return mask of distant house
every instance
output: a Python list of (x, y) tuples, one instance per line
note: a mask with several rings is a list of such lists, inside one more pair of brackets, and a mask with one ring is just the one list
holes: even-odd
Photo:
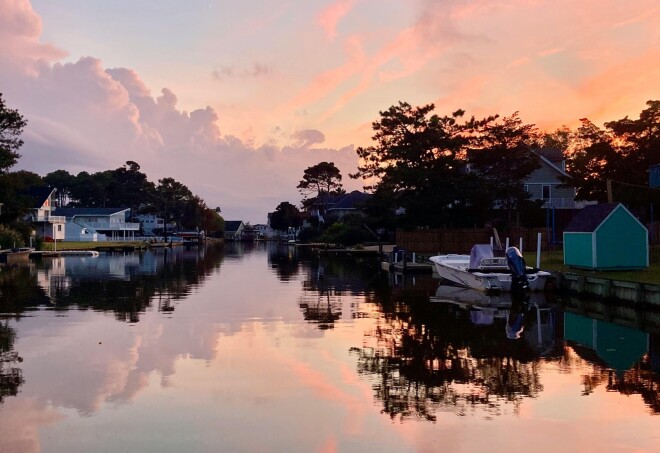
[(577, 214), (564, 230), (564, 265), (582, 268), (607, 270), (636, 269), (648, 267), (649, 263), (648, 230), (633, 214), (620, 203), (604, 203), (585, 207)]
[(165, 226), (164, 219), (151, 214), (146, 215), (142, 215), (138, 215), (137, 219), (140, 223), (142, 230), (145, 235), (152, 235), (156, 234), (156, 230), (161, 235), (164, 231)]
[(328, 204), (326, 211), (328, 217), (339, 219), (348, 214), (359, 212), (369, 198), (369, 194), (355, 190), (347, 194), (336, 197), (332, 202)]
[(524, 181), (525, 188), (530, 195), (531, 200), (540, 200), (544, 201), (543, 207), (549, 208), (566, 209), (572, 209), (577, 208), (575, 200), (576, 191), (574, 187), (562, 186), (565, 183), (561, 181), (560, 177), (569, 177), (565, 170), (565, 162), (562, 151), (557, 148), (542, 148), (533, 151), (540, 158), (540, 167), (531, 173)]
[(140, 224), (126, 221), (130, 212), (130, 208), (70, 208), (56, 208), (55, 214), (65, 217), (67, 223), (65, 241), (98, 240), (129, 240), (135, 238), (135, 233), (139, 231)]
[[(347, 194), (335, 195), (326, 195), (321, 200), (317, 200), (314, 206), (310, 211), (311, 217), (318, 217), (319, 221), (324, 222), (330, 219), (338, 220), (348, 214), (359, 212), (370, 195), (366, 193), (355, 190)], [(321, 211), (325, 210), (325, 214)]]
[(255, 224), (254, 226), (258, 239), (269, 239), (275, 236), (275, 232), (269, 225), (265, 224)]
[(224, 238), (228, 240), (241, 240), (243, 231), (245, 225), (244, 225), (243, 221), (225, 221)]
[(30, 212), (26, 217), (26, 220), (31, 221), (35, 228), (36, 235), (47, 241), (64, 240), (65, 236), (65, 226), (66, 222), (65, 218), (61, 216), (53, 215), (54, 194), (57, 190), (49, 187), (34, 187), (25, 192), (25, 195), (33, 200), (33, 207)]

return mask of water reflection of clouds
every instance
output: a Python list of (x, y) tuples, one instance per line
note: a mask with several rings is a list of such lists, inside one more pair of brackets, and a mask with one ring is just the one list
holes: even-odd
[[(138, 421), (145, 436), (167, 428), (162, 440), (194, 435), (227, 446), (221, 435), (237, 436), (236, 449), (260, 450), (268, 440), (272, 446), (301, 445), (308, 451), (327, 445), (346, 446), (347, 438), (375, 436), (372, 446), (401, 447), (391, 429), (384, 430), (390, 419), (372, 414), (374, 391), (386, 414), (412, 413), (428, 399), (435, 402), (416, 414), (450, 425), (455, 413), (519, 416), (553, 385), (552, 376), (541, 384), (535, 375), (543, 367), (538, 362), (515, 359), (508, 364), (489, 347), (475, 345), (462, 329), (473, 325), (469, 316), (449, 316), (446, 323), (434, 324), (433, 304), (397, 305), (387, 314), (372, 293), (367, 300), (367, 280), (341, 285), (339, 276), (351, 268), (318, 271), (314, 264), (307, 264), (286, 284), (264, 264), (264, 254), (256, 252), (242, 258), (239, 265), (223, 265), (221, 278), (209, 278), (193, 292), (182, 292), (175, 311), (163, 317), (155, 303), (145, 309), (137, 323), (117, 322), (111, 312), (69, 310), (61, 318), (48, 310), (20, 320), (16, 348), (26, 360), (21, 364), (26, 380), (12, 406), (0, 405), (0, 435), (9, 416), (7, 408), (25, 412), (23, 432), (0, 436), (0, 452), (7, 445), (19, 445), (23, 435), (33, 439), (25, 447), (38, 448), (38, 432), (59, 423), (66, 414), (72, 427), (81, 426), (79, 419), (100, 421), (112, 416), (112, 406), (128, 417), (126, 423)], [(300, 305), (301, 300), (332, 304), (341, 315), (337, 328), (327, 332), (304, 320)], [(159, 408), (146, 421), (135, 413), (146, 410), (141, 404)], [(354, 345), (364, 345), (354, 351), (375, 351), (366, 357), (345, 354)], [(443, 440), (436, 433), (425, 432), (426, 437), (451, 444), (446, 428)], [(110, 433), (98, 433), (109, 450), (121, 440), (104, 439)], [(493, 329), (504, 340), (503, 325), (497, 324)], [(197, 273), (214, 272), (215, 266), (195, 269)], [(452, 342), (441, 349), (444, 332)], [(316, 420), (323, 413), (323, 424), (305, 421)], [(398, 424), (396, 429), (402, 432), (412, 429)], [(499, 405), (498, 412), (481, 409)], [(299, 429), (291, 430), (291, 422), (300, 423)], [(586, 362), (578, 357), (572, 358), (583, 366)], [(576, 373), (567, 375), (575, 385)], [(167, 387), (167, 396), (163, 398), (162, 387)], [(538, 333), (532, 324), (529, 333)], [(525, 406), (516, 403), (525, 397)], [(440, 375), (445, 381), (432, 381)], [(258, 431), (262, 437), (249, 436)]]

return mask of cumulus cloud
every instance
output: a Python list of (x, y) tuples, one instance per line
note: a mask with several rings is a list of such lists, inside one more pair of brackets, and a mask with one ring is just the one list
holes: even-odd
[[(324, 141), (323, 132), (307, 130), (295, 134), (290, 146), (258, 146), (229, 135), (221, 135), (219, 124), (221, 120), (215, 109), (209, 106), (188, 112), (179, 107), (179, 100), (173, 90), (164, 87), (155, 95), (135, 70), (124, 68), (105, 68), (101, 60), (93, 57), (83, 57), (73, 62), (59, 62), (66, 53), (52, 46), (40, 43), (41, 21), (27, 0), (0, 0), (0, 37), (0, 47), (22, 49), (21, 55), (1, 53), (11, 69), (0, 71), (0, 82), (9, 105), (18, 109), (28, 120), (18, 167), (42, 174), (61, 168), (74, 174), (83, 170), (92, 172), (120, 167), (127, 160), (138, 161), (151, 181), (170, 176), (185, 184), (211, 206), (222, 206), (225, 215), (255, 222), (265, 222), (267, 212), (274, 209), (280, 201), (296, 202), (301, 198), (294, 188), (305, 168), (325, 159), (344, 164), (344, 173), (354, 170), (357, 158), (350, 147), (341, 150), (313, 148)], [(237, 71), (225, 70), (229, 75), (241, 77), (260, 77), (272, 71), (266, 65), (255, 63), (252, 67)]]

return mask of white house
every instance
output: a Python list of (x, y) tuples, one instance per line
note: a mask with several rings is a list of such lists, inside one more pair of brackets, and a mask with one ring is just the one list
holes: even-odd
[(53, 215), (54, 196), (56, 189), (45, 187), (37, 187), (27, 190), (26, 195), (34, 200), (33, 208), (26, 216), (26, 220), (31, 221), (35, 228), (36, 235), (47, 241), (64, 240), (65, 236), (66, 219), (62, 216)]
[(55, 214), (66, 217), (67, 227), (66, 229), (67, 233), (64, 240), (69, 241), (92, 240), (86, 238), (93, 237), (97, 233), (96, 240), (131, 240), (135, 237), (135, 233), (139, 231), (140, 223), (126, 222), (130, 209), (128, 208), (56, 208)]
[(156, 216), (152, 214), (144, 215), (138, 215), (137, 219), (140, 223), (142, 230), (145, 235), (151, 235), (156, 234), (154, 230), (158, 230), (162, 234), (165, 226), (164, 219)]

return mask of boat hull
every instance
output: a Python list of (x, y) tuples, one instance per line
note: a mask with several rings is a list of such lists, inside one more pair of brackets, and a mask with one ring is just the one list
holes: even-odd
[(25, 248), (21, 248), (0, 250), (0, 264), (12, 265), (21, 264), (29, 262), (29, 255), (35, 250), (32, 248), (23, 247)]
[[(512, 279), (512, 274), (509, 272), (482, 272), (474, 270), (469, 270), (470, 255), (438, 255), (430, 258), (434, 265), (437, 272), (440, 277), (453, 283), (461, 286), (489, 292), (494, 291), (500, 291), (507, 292), (511, 291)], [(541, 270), (527, 274), (527, 278), (529, 282), (529, 289), (532, 291), (543, 291), (545, 288), (546, 280), (551, 274)]]

